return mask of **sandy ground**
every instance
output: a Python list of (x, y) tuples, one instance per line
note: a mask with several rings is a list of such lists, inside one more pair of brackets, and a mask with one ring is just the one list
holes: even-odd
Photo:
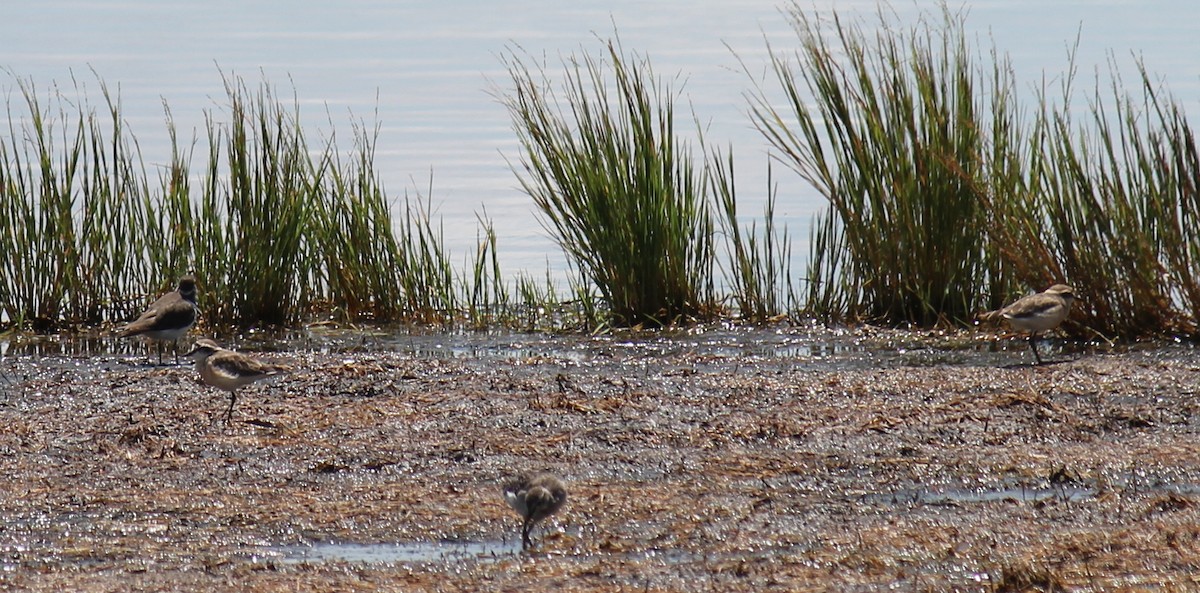
[[(1056, 363), (1032, 368), (1020, 342), (998, 355), (966, 353), (824, 365), (812, 355), (756, 357), (719, 349), (678, 349), (653, 355), (616, 346), (587, 345), (579, 356), (433, 357), (394, 352), (262, 353), (261, 358), (296, 365), (295, 374), (244, 389), (231, 425), (220, 422), (227, 396), (199, 382), (191, 366), (149, 367), (142, 356), (10, 356), (1, 364), (0, 465), (7, 484), (0, 494), (0, 587), (27, 591), (548, 591), (1059, 591), (1200, 591), (1200, 361), (1186, 348), (1056, 355)], [(569, 484), (567, 507), (537, 530), (535, 550), (520, 552), (517, 518), (499, 495), (505, 478), (531, 470), (552, 470)]]

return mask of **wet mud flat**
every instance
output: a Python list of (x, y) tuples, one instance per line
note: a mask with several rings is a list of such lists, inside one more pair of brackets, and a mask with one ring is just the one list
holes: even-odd
[[(1032, 368), (1020, 342), (999, 353), (923, 350), (907, 355), (861, 355), (851, 363), (815, 349), (771, 355), (717, 347), (640, 348), (586, 341), (569, 351), (516, 350), (502, 356), (432, 356), (399, 351), (305, 350), (257, 355), (296, 366), (294, 374), (242, 390), (232, 424), (221, 423), (227, 395), (199, 383), (192, 366), (148, 366), (144, 357), (120, 354), (19, 356), (3, 359), (0, 408), (0, 588), (30, 591), (390, 591), (394, 590), (601, 591), (853, 591), (1200, 590), (1200, 359), (1189, 349), (1049, 353), (1056, 363)], [(567, 507), (535, 531), (536, 550), (521, 553), (517, 519), (499, 494), (505, 478), (531, 470), (552, 470), (569, 484)]]

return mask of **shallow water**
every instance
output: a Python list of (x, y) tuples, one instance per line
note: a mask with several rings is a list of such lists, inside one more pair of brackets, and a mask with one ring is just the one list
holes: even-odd
[[(678, 358), (699, 366), (722, 369), (762, 365), (812, 369), (857, 369), (877, 367), (993, 366), (1028, 365), (1034, 362), (1026, 340), (1019, 335), (976, 332), (938, 332), (893, 330), (865, 327), (856, 329), (816, 327), (740, 328), (727, 325), (677, 330), (622, 332), (596, 336), (514, 332), (432, 332), (407, 330), (311, 329), (280, 332), (258, 332), (221, 340), (226, 347), (251, 352), (309, 352), (323, 354), (383, 352), (405, 354), (420, 359), (503, 361), (550, 359), (569, 365)], [(109, 334), (85, 333), (42, 336), (25, 335), (0, 340), (0, 357), (67, 358), (46, 363), (72, 366), (157, 365), (155, 345), (138, 339), (120, 339)], [(1158, 358), (1171, 359), (1193, 355), (1196, 346), (1185, 342), (1167, 341), (1117, 345), (1050, 338), (1038, 341), (1039, 352), (1051, 364), (1094, 354), (1139, 351)], [(174, 364), (174, 350), (169, 344), (164, 351), (164, 364)], [(180, 343), (181, 354), (189, 347)]]
[(489, 561), (502, 556), (506, 557), (521, 553), (520, 540), (510, 541), (489, 541), (475, 542), (453, 541), (393, 543), (316, 542), (309, 545), (299, 545), (271, 547), (264, 553), (269, 556), (279, 555), (283, 562), (292, 564), (341, 562), (358, 563), (419, 563), (457, 561)]
[(900, 505), (922, 504), (931, 505), (1005, 502), (1022, 503), (1034, 503), (1052, 500), (1064, 502), (1076, 502), (1095, 497), (1099, 492), (1096, 488), (1076, 486), (1027, 487), (1023, 486), (995, 489), (928, 489), (907, 490), (871, 495), (863, 498), (864, 502), (875, 502), (883, 504)]

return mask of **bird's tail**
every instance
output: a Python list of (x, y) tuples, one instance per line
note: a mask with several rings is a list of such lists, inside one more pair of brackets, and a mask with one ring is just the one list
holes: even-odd
[(996, 310), (992, 311), (988, 311), (979, 313), (976, 316), (976, 321), (984, 323), (995, 323), (1000, 322), (1003, 318), (1002, 310)]

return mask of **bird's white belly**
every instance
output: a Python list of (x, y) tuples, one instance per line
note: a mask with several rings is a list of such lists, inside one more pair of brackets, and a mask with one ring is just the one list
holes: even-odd
[(163, 341), (174, 341), (184, 336), (191, 327), (191, 325), (185, 327), (157, 330), (149, 330), (142, 333), (144, 335), (153, 339)]
[(1058, 326), (1065, 319), (1067, 311), (1066, 307), (1058, 307), (1053, 310), (1044, 313), (1032, 315), (1014, 316), (1005, 315), (1005, 317), (1012, 327), (1022, 330), (1033, 332), (1040, 332), (1048, 330)]

